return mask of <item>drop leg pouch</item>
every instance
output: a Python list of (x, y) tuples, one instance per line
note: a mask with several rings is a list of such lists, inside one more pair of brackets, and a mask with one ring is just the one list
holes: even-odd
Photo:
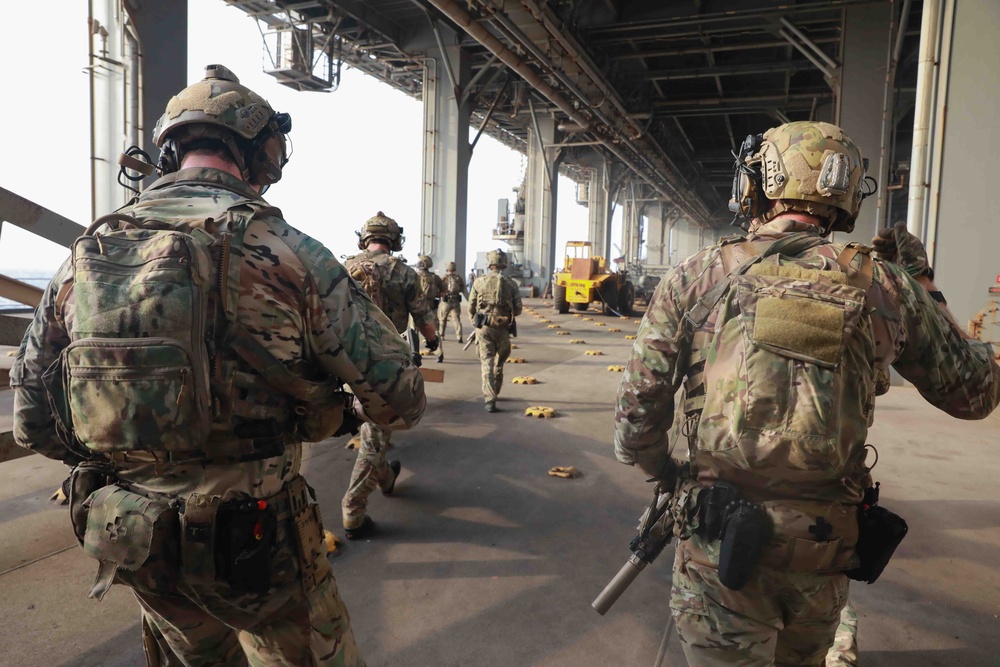
[(857, 548), (860, 564), (858, 568), (844, 572), (849, 578), (870, 584), (876, 581), (888, 563), (896, 549), (908, 532), (908, 526), (903, 518), (880, 506), (875, 506), (859, 508), (859, 536)]

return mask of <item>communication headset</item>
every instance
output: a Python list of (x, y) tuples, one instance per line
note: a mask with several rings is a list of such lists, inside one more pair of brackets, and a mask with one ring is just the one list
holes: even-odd
[(759, 134), (755, 135), (751, 134), (746, 137), (739, 150), (739, 154), (733, 153), (735, 159), (733, 183), (729, 205), (729, 210), (735, 214), (732, 225), (745, 229), (747, 222), (757, 217), (763, 212), (766, 200), (762, 186), (762, 175), (759, 161), (747, 162), (759, 153), (763, 142), (763, 136)]

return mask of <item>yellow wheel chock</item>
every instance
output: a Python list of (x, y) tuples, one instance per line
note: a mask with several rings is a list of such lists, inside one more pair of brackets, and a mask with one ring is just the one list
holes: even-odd
[(623, 330), (619, 328), (609, 328), (608, 331), (614, 333), (619, 333)]
[(607, 371), (612, 372), (622, 372), (626, 369), (624, 365), (610, 365), (608, 366), (607, 367)]
[(574, 339), (569, 341), (570, 344), (583, 344), (587, 341), (580, 339)]
[(594, 325), (599, 327), (603, 327), (607, 326), (606, 323), (602, 322), (594, 322)]
[(549, 324), (547, 328), (550, 329), (560, 329), (561, 327), (560, 325), (556, 324)]
[(542, 418), (553, 418), (556, 414), (554, 409), (550, 407), (540, 406), (533, 406), (525, 409), (525, 415), (528, 416)]
[(516, 357), (510, 357), (512, 358), (508, 358), (507, 363), (516, 364), (522, 364), (527, 363), (524, 358)]
[(558, 331), (557, 333), (556, 331), (556, 335), (560, 335), (564, 336), (567, 335), (571, 335), (571, 332), (567, 331)]
[(512, 379), (512, 383), (515, 384), (530, 385), (539, 384), (536, 378), (529, 376), (519, 376)]
[(588, 317), (584, 317), (583, 320), (584, 321), (593, 321), (593, 318)]
[(585, 353), (586, 356), (602, 356), (603, 352), (599, 350), (587, 350)]
[(633, 335), (626, 335), (624, 338), (627, 340), (635, 340), (637, 336)]

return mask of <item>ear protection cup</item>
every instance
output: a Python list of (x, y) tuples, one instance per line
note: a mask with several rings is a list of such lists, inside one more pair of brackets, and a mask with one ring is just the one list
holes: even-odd
[(729, 204), (729, 210), (735, 214), (733, 225), (744, 227), (743, 221), (749, 221), (756, 217), (763, 211), (766, 198), (763, 191), (760, 165), (756, 163), (748, 164), (748, 159), (752, 158), (760, 152), (763, 139), (762, 135), (748, 135), (740, 148), (738, 155), (733, 155), (736, 159), (731, 197)]
[(161, 149), (156, 168), (159, 175), (166, 175), (178, 171), (180, 167), (177, 151), (177, 147), (176, 142), (172, 139), (167, 139), (164, 143)]

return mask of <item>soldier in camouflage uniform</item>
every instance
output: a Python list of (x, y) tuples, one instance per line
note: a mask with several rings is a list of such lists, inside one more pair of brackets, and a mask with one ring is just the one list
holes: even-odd
[[(417, 267), (418, 282), (425, 299), (432, 311), (436, 311), (443, 302), (445, 295), (445, 288), (443, 279), (438, 275), (429, 271), (434, 262), (431, 257), (425, 255), (418, 258)], [(444, 325), (442, 324), (439, 331), (439, 343), (437, 361), (439, 363), (444, 362), (444, 341), (443, 337)]]
[(456, 341), (463, 342), (463, 328), (461, 318), (461, 301), (466, 291), (466, 284), (461, 275), (456, 272), (456, 262), (448, 262), (446, 266), (446, 275), (443, 280), (445, 294), (438, 310), (439, 329), (443, 337), (449, 319), (453, 319), (456, 333)]
[[(10, 380), (15, 392), (14, 436), (19, 445), (77, 467), (73, 473), (71, 517), (86, 552), (101, 561), (92, 597), (101, 597), (113, 582), (131, 586), (141, 608), (144, 647), (149, 665), (364, 665), (327, 560), (316, 501), (300, 474), (303, 440), (316, 441), (337, 432), (341, 419), (359, 417), (387, 428), (407, 428), (418, 422), (425, 405), (422, 379), (403, 341), (324, 245), (291, 227), (258, 193), (281, 177), (290, 122), (222, 66), (209, 66), (204, 80), (173, 96), (154, 131), (162, 176), (94, 235), (83, 236), (51, 282), (25, 336)], [(207, 284), (208, 306), (183, 298), (148, 301), (158, 282), (173, 280), (165, 262), (185, 238), (211, 243), (219, 262)], [(188, 340), (210, 358), (176, 373), (166, 363), (179, 349), (161, 345), (177, 320), (203, 321), (206, 338)], [(103, 272), (100, 259), (112, 260), (127, 249), (125, 237), (154, 239), (144, 252), (159, 252), (139, 262), (134, 284), (122, 283), (124, 273)], [(159, 446), (173, 423), (175, 438), (187, 437), (196, 423), (209, 434), (184, 451)], [(68, 364), (68, 386), (42, 376), (57, 361)], [(72, 420), (49, 408), (53, 395), (71, 403)], [(203, 397), (207, 405), (193, 417), (187, 408), (191, 395)], [(326, 390), (348, 382), (354, 399)], [(279, 386), (314, 399), (300, 401)], [(128, 232), (120, 219), (143, 229)]]
[(485, 400), (485, 409), (491, 413), (497, 411), (496, 402), (503, 383), (503, 367), (511, 351), (509, 329), (513, 321), (522, 311), (522, 303), (517, 285), (501, 273), (507, 264), (507, 255), (498, 249), (488, 253), (489, 273), (476, 279), (469, 294), (469, 316), (477, 326), (475, 334), (478, 352), (481, 362), (483, 383), (482, 388)]
[[(385, 314), (399, 333), (406, 333), (410, 317), (426, 341), (427, 350), (435, 351), (440, 342), (436, 329), (434, 313), (426, 301), (416, 272), (391, 253), (401, 251), (404, 241), (403, 230), (396, 222), (379, 211), (374, 217), (369, 219), (358, 233), (360, 253), (346, 259), (345, 263), (349, 272)], [(349, 487), (342, 501), (343, 523), (348, 539), (359, 539), (370, 535), (376, 526), (366, 512), (369, 495), (377, 488), (386, 496), (391, 495), (401, 468), (400, 461), (386, 462), (386, 450), (389, 445), (391, 431), (367, 422), (361, 428), (358, 456), (352, 474)]]
[[(1000, 403), (1000, 371), (987, 344), (969, 339), (955, 321), (935, 285), (921, 242), (901, 227), (880, 232), (874, 261), (867, 246), (833, 244), (823, 238), (832, 230), (851, 231), (862, 200), (865, 164), (856, 145), (835, 125), (797, 121), (747, 139), (738, 159), (731, 208), (749, 222), (749, 237), (727, 239), (688, 258), (666, 274), (656, 290), (640, 328), (618, 392), (615, 439), (616, 458), (668, 484), (679, 466), (671, 461), (667, 435), (674, 418), (674, 393), (684, 383), (683, 413), (690, 434), (688, 460), (673, 487), (676, 547), (671, 608), (690, 665), (821, 665), (832, 644), (848, 595), (848, 571), (858, 566), (858, 506), (871, 483), (864, 441), (873, 419), (876, 394), (887, 391), (889, 366), (915, 385), (927, 402), (959, 419), (984, 419)], [(721, 583), (720, 539), (710, 533), (705, 501), (719, 480), (733, 485), (770, 532), (746, 584), (734, 590)]]

